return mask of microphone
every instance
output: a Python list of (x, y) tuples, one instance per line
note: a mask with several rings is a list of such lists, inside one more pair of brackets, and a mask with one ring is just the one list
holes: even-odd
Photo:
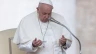
[(80, 47), (79, 46), (80, 52), (80, 54), (82, 53), (81, 50), (81, 43), (79, 39), (67, 28), (69, 27), (67, 27), (63, 24), (51, 17), (52, 18), (48, 18), (49, 20), (50, 21), (51, 21), (60, 25), (64, 27), (70, 32), (73, 37), (77, 39), (78, 42)]

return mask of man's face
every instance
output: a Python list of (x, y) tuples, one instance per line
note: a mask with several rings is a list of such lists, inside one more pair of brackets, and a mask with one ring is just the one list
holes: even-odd
[(37, 8), (37, 11), (39, 15), (39, 19), (43, 22), (45, 22), (49, 21), (48, 18), (51, 17), (52, 7), (52, 6), (45, 4), (41, 5), (43, 6)]

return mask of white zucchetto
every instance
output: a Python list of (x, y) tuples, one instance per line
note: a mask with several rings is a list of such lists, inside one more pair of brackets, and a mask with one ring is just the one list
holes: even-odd
[(38, 3), (42, 3), (47, 4), (53, 6), (52, 1), (50, 0), (42, 0)]

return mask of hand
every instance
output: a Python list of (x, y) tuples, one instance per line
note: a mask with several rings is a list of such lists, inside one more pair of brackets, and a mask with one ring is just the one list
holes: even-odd
[(62, 36), (59, 40), (59, 42), (63, 47), (66, 43), (66, 39), (63, 34)]
[(41, 40), (37, 40), (37, 38), (35, 38), (32, 43), (33, 48), (34, 47), (37, 47), (42, 45), (42, 41)]

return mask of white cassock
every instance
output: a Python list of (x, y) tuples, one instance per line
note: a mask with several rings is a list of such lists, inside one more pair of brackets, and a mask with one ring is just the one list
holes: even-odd
[[(48, 22), (44, 23), (39, 20), (37, 11), (36, 11), (32, 13), (23, 18), (20, 23), (18, 28), (17, 29), (17, 30), (14, 37), (13, 42), (18, 45), (19, 49), (23, 50), (27, 52), (27, 54), (62, 54), (62, 49), (60, 43), (59, 45), (59, 40), (62, 36), (63, 34), (64, 36), (64, 37), (68, 39), (66, 42), (66, 45), (63, 47), (65, 47), (68, 49), (71, 45), (72, 41), (72, 38), (70, 33), (63, 27), (53, 22), (49, 21), (49, 24)], [(65, 26), (66, 24), (66, 23), (63, 17), (60, 15), (52, 12), (52, 13), (51, 17), (64, 24)], [(45, 41), (41, 46), (37, 47), (33, 47), (32, 44), (32, 43), (35, 38), (39, 39), (43, 41)], [(65, 51), (66, 53), (66, 49), (64, 48), (63, 49), (63, 54), (66, 54)], [(44, 36), (43, 36), (44, 34), (46, 35)], [(41, 31), (42, 28), (42, 33)], [(48, 28), (46, 27), (48, 26)], [(44, 33), (46, 32), (46, 34)], [(46, 29), (47, 28), (47, 31)]]

